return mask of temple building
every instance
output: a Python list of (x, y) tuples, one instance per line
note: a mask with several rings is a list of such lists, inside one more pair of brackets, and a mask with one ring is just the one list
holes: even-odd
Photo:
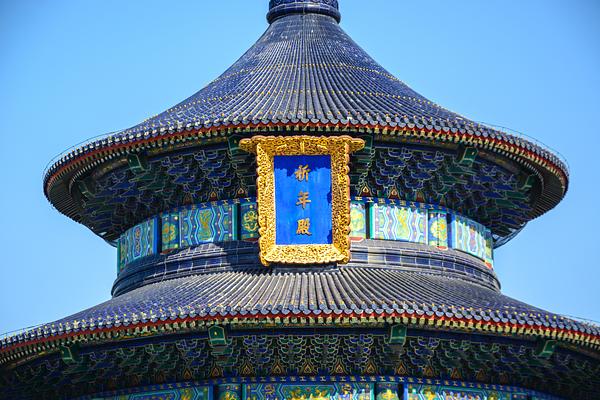
[(3, 339), (0, 343), (0, 399), (360, 400), (425, 400), (600, 399), (600, 328), (547, 311), (503, 295), (495, 272), (494, 249), (509, 242), (531, 220), (554, 208), (568, 191), (569, 173), (565, 161), (544, 146), (458, 115), (418, 94), (378, 64), (341, 29), (338, 0), (270, 0), (267, 30), (245, 54), (220, 76), (185, 101), (130, 128), (88, 142), (60, 157), (44, 174), (44, 194), (58, 211), (85, 226), (116, 248), (116, 276), (110, 300), (70, 316)]

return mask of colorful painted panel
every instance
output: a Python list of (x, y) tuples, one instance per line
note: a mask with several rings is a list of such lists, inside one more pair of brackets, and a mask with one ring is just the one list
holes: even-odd
[(195, 387), (158, 390), (154, 391), (150, 391), (107, 397), (94, 397), (98, 400), (211, 400), (211, 391), (209, 386), (198, 386), (200, 387)]
[(154, 218), (135, 226), (126, 231), (119, 239), (118, 244), (118, 260), (119, 272), (126, 265), (136, 260), (156, 254), (158, 249), (158, 218)]
[(217, 400), (241, 400), (241, 384), (233, 383), (228, 384), (223, 384), (217, 385), (218, 394)]
[(364, 240), (367, 236), (366, 206), (364, 203), (356, 201), (352, 201), (350, 214), (351, 218), (351, 222), (350, 226), (351, 230), (350, 236), (352, 240)]
[(274, 157), (274, 170), (276, 229), (276, 245), (293, 245), (332, 244), (332, 238), (331, 155), (279, 155)]
[(395, 382), (377, 382), (375, 385), (375, 396), (376, 400), (399, 400), (398, 391), (399, 385)]
[[(405, 241), (423, 243), (440, 248), (454, 248), (482, 259), (489, 268), (493, 268), (493, 238), (489, 229), (471, 220), (455, 214), (447, 209), (415, 202), (355, 197), (350, 203), (350, 239), (357, 241), (367, 238)], [(256, 241), (259, 237), (258, 205), (251, 197), (232, 201), (221, 201), (189, 206), (163, 213), (158, 217), (137, 225), (124, 233), (118, 243), (118, 269), (119, 273), (129, 262), (157, 253), (157, 244), (160, 240), (160, 252), (163, 253), (208, 242), (237, 240)], [(310, 194), (306, 200), (312, 200)], [(308, 201), (307, 206), (311, 205), (312, 201)]]
[(388, 204), (378, 204), (376, 203), (371, 206), (371, 238), (376, 239), (397, 240), (421, 243), (426, 243), (426, 231), (427, 211), (416, 208), (399, 206)]
[(190, 206), (181, 210), (180, 209), (181, 247), (188, 247), (204, 243), (229, 241), (234, 239), (235, 230), (234, 223), (234, 205), (230, 204), (221, 204), (223, 205)]
[(428, 244), (432, 246), (436, 246), (444, 249), (448, 247), (448, 234), (447, 213), (442, 211), (428, 211)]
[(254, 241), (258, 240), (259, 236), (258, 227), (259, 229), (258, 214), (257, 203), (253, 202), (247, 202), (240, 205), (240, 239), (248, 241)]
[(251, 400), (356, 400), (373, 400), (373, 384), (369, 383), (359, 383), (329, 382), (321, 384), (297, 383), (277, 383), (255, 384), (247, 384), (245, 388), (246, 399)]
[(489, 230), (482, 225), (461, 216), (452, 214), (451, 219), (451, 244), (453, 248), (469, 253), (483, 260), (491, 259), (492, 245), (491, 234)]
[(484, 260), (486, 264), (489, 268), (493, 268), (493, 248), (494, 248), (492, 235), (490, 231), (486, 229), (485, 235), (484, 240), (485, 238), (485, 258)]
[(161, 246), (162, 252), (166, 252), (180, 248), (180, 233), (179, 212), (172, 212), (170, 213), (166, 213), (161, 215), (161, 240), (162, 245)]
[(511, 393), (484, 389), (447, 386), (419, 385), (413, 385), (407, 384), (408, 400), (511, 400)]

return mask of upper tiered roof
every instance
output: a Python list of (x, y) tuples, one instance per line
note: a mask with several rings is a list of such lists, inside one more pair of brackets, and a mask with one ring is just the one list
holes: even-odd
[[(130, 153), (149, 152), (156, 156), (177, 148), (199, 146), (218, 138), (231, 137), (235, 134), (248, 135), (254, 132), (278, 134), (292, 130), (334, 133), (383, 135), (394, 136), (390, 141), (398, 143), (413, 142), (434, 148), (473, 147), (488, 154), (485, 158), (512, 171), (517, 179), (533, 176), (537, 182), (533, 195), (528, 195), (530, 204), (524, 208), (526, 215), (512, 224), (493, 229), (501, 236), (516, 230), (528, 220), (538, 216), (555, 206), (565, 194), (568, 184), (568, 169), (556, 154), (537, 144), (475, 122), (440, 106), (417, 93), (377, 63), (339, 27), (340, 16), (337, 0), (272, 0), (267, 18), (270, 24), (265, 33), (245, 54), (220, 76), (192, 96), (171, 108), (130, 128), (91, 142), (64, 155), (49, 168), (45, 177), (45, 192), (53, 204), (63, 213), (86, 224), (97, 233), (112, 238), (125, 228), (136, 222), (130, 218), (101, 227), (99, 219), (89, 218), (91, 212), (82, 204), (78, 181), (90, 175), (98, 177), (113, 168), (107, 162), (115, 162)], [(469, 215), (475, 219), (486, 223), (485, 216)]]

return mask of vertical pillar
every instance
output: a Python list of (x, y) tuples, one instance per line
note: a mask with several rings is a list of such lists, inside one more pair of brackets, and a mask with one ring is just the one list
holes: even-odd
[(232, 203), (231, 206), (232, 216), (231, 214), (232, 221), (232, 225), (231, 239), (229, 240), (235, 241), (239, 240), (239, 228), (240, 224), (239, 217), (239, 212), (240, 204), (238, 203)]
[(366, 212), (365, 211), (366, 217), (365, 216), (366, 228), (366, 233), (367, 239), (372, 239), (374, 238), (374, 234), (375, 208), (376, 207), (374, 203), (370, 202), (365, 202)]

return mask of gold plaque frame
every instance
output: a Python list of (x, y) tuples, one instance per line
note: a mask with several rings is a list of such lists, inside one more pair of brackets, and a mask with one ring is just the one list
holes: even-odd
[[(364, 141), (350, 136), (256, 136), (239, 142), (240, 149), (256, 154), (257, 162), (257, 196), (259, 219), (259, 242), (261, 263), (266, 266), (272, 263), (295, 264), (323, 264), (335, 262), (345, 264), (350, 260), (350, 208), (349, 154), (364, 147)], [(274, 155), (331, 155), (331, 170), (332, 244), (282, 245), (276, 244), (275, 179), (274, 175)]]

